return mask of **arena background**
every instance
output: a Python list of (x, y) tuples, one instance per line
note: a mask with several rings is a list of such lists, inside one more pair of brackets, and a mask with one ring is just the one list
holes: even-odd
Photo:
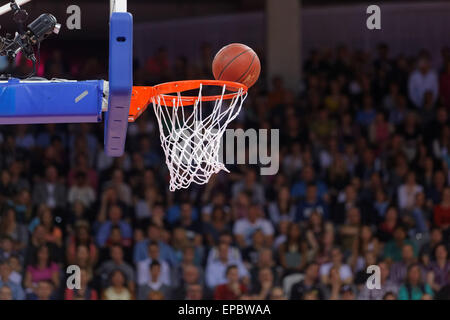
[[(212, 78), (211, 60), (219, 48), (231, 42), (242, 42), (256, 50), (262, 63), (262, 77), (250, 91), (242, 114), (231, 128), (280, 129), (280, 172), (275, 176), (259, 176), (258, 166), (229, 165), (230, 173), (220, 173), (204, 186), (192, 185), (188, 190), (172, 193), (168, 189), (168, 173), (160, 146), (158, 129), (151, 109), (129, 127), (126, 154), (119, 159), (107, 158), (103, 151), (103, 125), (97, 124), (0, 126), (0, 299), (125, 299), (321, 299), (325, 300), (380, 299), (446, 299), (449, 291), (450, 194), (449, 181), (450, 33), (449, 2), (392, 1), (376, 3), (381, 7), (382, 30), (367, 30), (367, 2), (351, 1), (282, 1), (128, 1), (135, 23), (134, 84), (154, 84), (171, 80)], [(63, 25), (62, 33), (43, 42), (38, 75), (49, 78), (86, 79), (107, 79), (109, 5), (85, 0), (74, 3), (66, 1), (38, 1), (25, 6), (33, 18), (45, 11), (54, 14)], [(81, 30), (66, 30), (67, 8), (71, 3), (81, 6)], [(66, 288), (67, 266), (78, 265), (82, 271), (82, 290)], [(27, 74), (31, 65), (19, 58), (14, 64), (2, 59), (0, 72)], [(380, 266), (382, 288), (371, 290), (366, 287), (368, 265)], [(1, 17), (2, 33), (15, 30), (7, 14)]]

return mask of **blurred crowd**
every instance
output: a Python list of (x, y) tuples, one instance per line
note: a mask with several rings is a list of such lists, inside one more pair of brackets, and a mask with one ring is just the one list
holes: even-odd
[[(136, 123), (129, 125), (125, 156), (115, 159), (107, 157), (103, 149), (103, 128), (101, 124), (40, 125), (0, 126), (0, 299), (106, 299), (299, 299), (308, 300), (399, 299), (403, 300), (450, 299), (450, 245), (450, 48), (442, 48), (442, 57), (432, 57), (425, 49), (414, 56), (390, 56), (388, 45), (380, 44), (375, 51), (365, 52), (342, 46), (314, 51), (306, 58), (298, 94), (286, 89), (281, 75), (267, 82), (264, 75), (250, 91), (241, 115), (232, 124), (233, 128), (272, 128), (280, 130), (280, 171), (274, 176), (260, 176), (258, 165), (226, 165), (231, 172), (216, 174), (208, 184), (173, 193), (168, 190), (168, 173), (161, 147), (155, 118), (150, 108)], [(170, 80), (211, 78), (212, 49), (207, 43), (201, 47), (200, 61), (189, 61), (185, 56), (170, 61), (166, 49), (160, 48), (143, 64), (135, 64), (135, 84), (152, 84)], [(40, 74), (50, 78), (66, 77), (86, 79), (105, 78), (105, 67), (95, 56), (78, 65), (71, 65), (58, 50), (43, 61)], [(73, 287), (70, 265), (79, 267), (80, 287)], [(23, 60), (15, 69), (26, 74), (28, 66)]]

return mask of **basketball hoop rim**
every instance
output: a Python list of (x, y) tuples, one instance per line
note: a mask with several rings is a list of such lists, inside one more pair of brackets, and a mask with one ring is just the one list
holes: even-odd
[[(181, 81), (175, 81), (159, 84), (154, 86), (154, 96), (159, 96), (163, 98), (165, 106), (169, 106), (180, 105), (177, 101), (181, 100), (183, 106), (194, 105), (198, 100), (205, 101), (215, 101), (220, 99), (225, 100), (232, 99), (241, 94), (245, 94), (249, 89), (243, 84), (237, 82), (217, 80), (183, 80)], [(226, 93), (222, 95), (217, 95), (185, 96), (181, 95), (182, 92), (198, 89), (202, 86), (216, 86), (221, 87), (225, 86), (226, 90), (236, 92)], [(180, 96), (171, 94), (181, 93)]]
[[(231, 81), (217, 80), (182, 80), (180, 81), (174, 81), (163, 83), (153, 86), (134, 86), (132, 92), (132, 96), (129, 113), (129, 121), (132, 122), (136, 120), (153, 100), (161, 107), (176, 107), (193, 105), (199, 100), (204, 102), (208, 101), (229, 100), (245, 95), (248, 91), (248, 87), (241, 83)], [(209, 95), (183, 96), (181, 93), (186, 91), (198, 89), (202, 86), (212, 86), (225, 87), (225, 90), (232, 92), (218, 95)]]

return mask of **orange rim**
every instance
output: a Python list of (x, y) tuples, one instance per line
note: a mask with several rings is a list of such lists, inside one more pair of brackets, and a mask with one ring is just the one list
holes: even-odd
[(186, 80), (182, 81), (176, 81), (164, 83), (154, 86), (133, 86), (129, 115), (129, 122), (133, 122), (146, 110), (147, 106), (151, 103), (151, 99), (156, 96), (162, 97), (161, 105), (172, 107), (178, 105), (178, 101), (181, 100), (183, 106), (187, 106), (195, 104), (199, 99), (199, 96), (184, 96), (178, 97), (177, 93), (181, 93), (186, 91), (198, 89), (202, 86), (217, 86), (221, 87), (226, 86), (226, 90), (233, 92), (222, 95), (202, 96), (200, 98), (201, 101), (215, 101), (220, 99), (227, 100), (232, 99), (241, 94), (245, 94), (249, 89), (243, 84), (236, 82), (216, 80)]
[[(239, 90), (242, 89), (244, 94), (248, 90), (246, 86), (240, 83), (228, 81), (212, 80), (186, 80), (182, 81), (168, 82), (154, 86), (156, 91), (156, 95), (160, 95), (164, 100), (166, 106), (174, 106), (174, 100), (176, 104), (179, 96), (175, 95), (170, 95), (174, 93), (183, 92), (200, 88), (200, 85), (207, 86), (219, 86), (221, 87), (226, 86), (227, 91), (235, 91), (235, 92), (222, 95), (201, 96), (201, 101), (215, 101), (219, 99), (229, 100), (235, 97), (239, 94)], [(184, 106), (193, 105), (200, 98), (197, 96), (181, 96), (181, 100)]]

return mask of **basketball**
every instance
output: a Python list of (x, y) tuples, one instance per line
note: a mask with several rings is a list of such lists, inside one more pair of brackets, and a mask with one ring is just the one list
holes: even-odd
[(249, 47), (243, 44), (237, 43), (233, 43), (222, 48), (215, 56), (212, 67), (214, 77), (216, 80), (220, 80), (238, 82), (243, 84), (250, 88), (259, 78), (261, 68), (260, 61), (256, 53)]

